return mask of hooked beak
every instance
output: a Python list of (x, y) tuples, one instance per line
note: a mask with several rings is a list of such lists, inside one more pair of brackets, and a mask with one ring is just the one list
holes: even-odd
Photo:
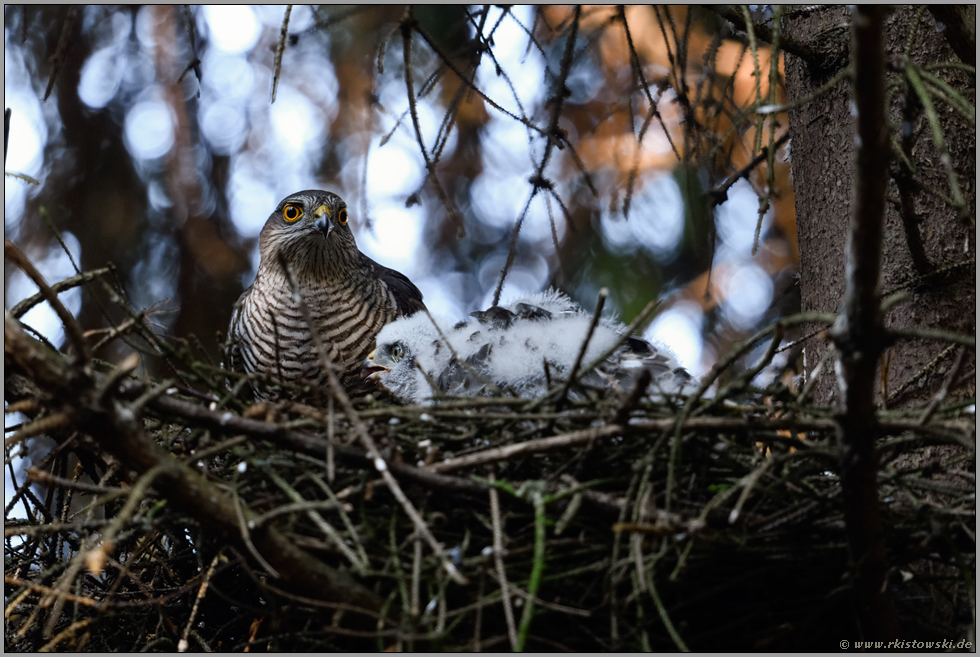
[(389, 371), (389, 368), (378, 365), (374, 362), (375, 351), (372, 351), (363, 362), (359, 374), (361, 379), (364, 380), (377, 381), (379, 373)]
[(330, 217), (330, 212), (326, 205), (321, 205), (314, 210), (313, 214), (315, 221), (310, 225), (317, 231), (321, 233), (325, 237), (329, 237), (330, 233), (335, 229)]

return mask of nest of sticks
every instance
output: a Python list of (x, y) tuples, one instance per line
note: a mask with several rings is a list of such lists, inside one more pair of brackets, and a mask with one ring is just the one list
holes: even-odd
[[(94, 275), (58, 285), (101, 284), (123, 315), (115, 329), (86, 336), (45, 284), (32, 303), (48, 300), (65, 322), (68, 356), (29, 336), (18, 320), (30, 302), (5, 313), (5, 412), (23, 414), (4, 441), (7, 470), (15, 493), (5, 508), (5, 649), (10, 650), (507, 650), (829, 650), (862, 636), (856, 620), (833, 409), (809, 402), (808, 391), (777, 381), (764, 391), (748, 385), (773, 356), (792, 317), (759, 333), (723, 361), (695, 394), (651, 400), (638, 388), (626, 394), (561, 387), (541, 400), (490, 398), (447, 400), (423, 408), (369, 398), (352, 400), (337, 390), (306, 390), (306, 402), (247, 403), (226, 388), (227, 373), (206, 361), (197, 345), (162, 338), (150, 331), (146, 314), (133, 311), (108, 276)], [(879, 413), (879, 506), (885, 534), (888, 592), (908, 633), (921, 640), (975, 639), (975, 421), (968, 398)], [(97, 357), (115, 341), (133, 354), (114, 367)], [(135, 375), (140, 359), (169, 367), (166, 380)], [(758, 363), (733, 375), (730, 369), (758, 344), (766, 352)]]

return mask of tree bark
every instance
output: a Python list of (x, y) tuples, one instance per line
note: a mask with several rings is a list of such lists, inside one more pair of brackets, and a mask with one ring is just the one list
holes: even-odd
[[(953, 169), (957, 173), (968, 216), (963, 217), (944, 199), (952, 196), (945, 168), (924, 112), (913, 91), (904, 86), (891, 95), (886, 117), (895, 128), (892, 149), (898, 145), (914, 167), (914, 173), (905, 166), (902, 154), (893, 154), (887, 191), (882, 249), (881, 297), (904, 291), (909, 295), (886, 314), (885, 328), (929, 327), (975, 335), (975, 273), (975, 127), (938, 98), (934, 102)], [(854, 142), (855, 129), (850, 86), (845, 82), (789, 112), (792, 160), (801, 261), (802, 311), (837, 312), (842, 306), (844, 286), (846, 226), (851, 212), (853, 181), (855, 177)], [(940, 388), (956, 353), (939, 342), (905, 339), (887, 348), (882, 355), (875, 402), (879, 407), (912, 405), (928, 398)], [(919, 65), (960, 60), (928, 12), (923, 12), (913, 35), (918, 7), (897, 7), (886, 19), (883, 41), (889, 80), (903, 79), (904, 49), (912, 36), (908, 60)], [(826, 39), (851, 23), (846, 7), (828, 7), (807, 12), (789, 12), (783, 29), (797, 40), (839, 45), (840, 39)], [(786, 84), (790, 104), (805, 99), (838, 72), (786, 54)], [(831, 345), (822, 333), (805, 342), (805, 363), (809, 375)], [(837, 384), (827, 368), (812, 392), (818, 402), (829, 403), (837, 399)], [(937, 75), (959, 90), (976, 85), (971, 75), (954, 69), (942, 69)], [(976, 355), (970, 351), (961, 371), (969, 372)], [(838, 52), (826, 54), (827, 61), (849, 61)], [(911, 128), (903, 138), (902, 124)]]

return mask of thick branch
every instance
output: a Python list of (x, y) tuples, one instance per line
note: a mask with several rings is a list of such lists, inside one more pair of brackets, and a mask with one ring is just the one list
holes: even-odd
[(842, 312), (832, 332), (839, 363), (840, 412), (837, 416), (842, 489), (849, 550), (854, 570), (854, 592), (863, 630), (869, 639), (886, 640), (897, 638), (898, 628), (894, 607), (886, 585), (887, 566), (884, 540), (878, 506), (876, 436), (874, 393), (877, 363), (884, 337), (878, 291), (885, 198), (890, 150), (885, 112), (884, 62), (882, 32), (886, 9), (881, 6), (862, 6), (853, 10), (854, 96), (857, 112), (856, 128), (855, 199), (848, 233), (845, 294)]
[[(816, 61), (822, 55), (806, 43), (799, 42), (780, 32), (779, 39), (779, 45), (781, 49), (791, 53), (809, 62)], [(716, 13), (731, 23), (739, 30), (746, 31), (747, 25), (737, 5), (702, 5), (707, 9)], [(760, 39), (768, 43), (772, 43), (774, 37), (773, 30), (765, 24), (753, 23), (754, 34)]]

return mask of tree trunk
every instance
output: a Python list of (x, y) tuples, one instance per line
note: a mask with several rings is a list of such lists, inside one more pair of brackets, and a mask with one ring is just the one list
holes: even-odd
[[(975, 127), (936, 96), (932, 100), (964, 201), (961, 211), (948, 201), (954, 195), (925, 111), (903, 72), (906, 44), (911, 43), (907, 60), (918, 65), (960, 61), (945, 36), (950, 30), (938, 30), (931, 14), (916, 7), (900, 6), (886, 20), (884, 37), (885, 57), (890, 69), (887, 83), (900, 82), (889, 97), (888, 116), (895, 128), (894, 151), (887, 194), (881, 279), (883, 299), (902, 290), (908, 295), (885, 314), (885, 326), (893, 330), (919, 326), (975, 335)], [(833, 88), (789, 112), (792, 158), (801, 262), (802, 311), (839, 311), (844, 288), (846, 227), (851, 211), (854, 180), (854, 120), (850, 85), (845, 78)], [(829, 7), (813, 10), (790, 11), (783, 26), (787, 38), (803, 43), (821, 54), (808, 61), (786, 54), (786, 94), (790, 104), (807, 98), (847, 65), (850, 16), (846, 7)], [(937, 341), (901, 340), (884, 351), (875, 402), (880, 406), (908, 406), (934, 395), (948, 377), (957, 350)], [(820, 333), (805, 342), (805, 362), (808, 375), (834, 346)], [(837, 383), (829, 360), (814, 390), (816, 400), (827, 404), (837, 399)], [(973, 76), (951, 68), (932, 71), (956, 90), (975, 87)], [(975, 362), (975, 352), (967, 351), (959, 379)], [(972, 375), (968, 386), (952, 387), (952, 394), (972, 395)], [(911, 131), (902, 131), (903, 124), (910, 124)], [(903, 162), (911, 160), (912, 171)]]

